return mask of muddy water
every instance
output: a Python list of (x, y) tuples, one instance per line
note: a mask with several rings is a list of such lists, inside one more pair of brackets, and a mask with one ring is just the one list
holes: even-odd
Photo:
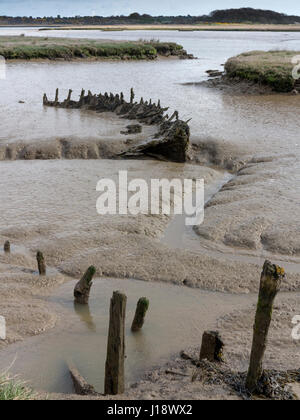
[[(258, 198), (255, 216), (250, 208), (249, 213), (254, 217), (264, 215), (263, 225), (282, 225), (282, 231), (286, 231), (285, 220), (292, 221), (291, 232), (298, 232), (297, 211), (298, 206), (300, 169), (299, 112), (299, 97), (276, 95), (252, 95), (238, 96), (194, 85), (183, 85), (187, 82), (198, 82), (206, 78), (205, 71), (209, 68), (220, 68), (227, 58), (243, 51), (257, 49), (300, 49), (300, 37), (299, 33), (249, 33), (223, 32), (126, 31), (120, 32), (80, 31), (56, 31), (40, 32), (36, 29), (0, 28), (0, 34), (22, 34), (40, 36), (56, 36), (122, 39), (156, 38), (178, 42), (197, 56), (198, 60), (163, 60), (155, 62), (52, 62), (8, 63), (7, 80), (0, 80), (1, 93), (0, 98), (1, 127), (0, 144), (12, 142), (44, 142), (48, 140), (70, 138), (94, 140), (104, 139), (111, 140), (119, 136), (120, 122), (93, 113), (70, 110), (43, 108), (41, 104), (42, 93), (46, 91), (51, 97), (58, 86), (61, 90), (61, 96), (66, 97), (68, 88), (73, 88), (75, 96), (79, 95), (81, 87), (95, 91), (128, 91), (134, 85), (137, 95), (146, 98), (161, 99), (162, 103), (170, 106), (170, 111), (178, 109), (182, 118), (191, 118), (192, 141), (208, 145), (213, 154), (228, 154), (235, 160), (243, 162), (254, 157), (270, 164), (258, 166), (259, 174), (253, 188), (242, 191), (246, 198), (261, 196), (263, 190), (270, 190), (270, 194), (280, 191), (280, 202), (269, 218), (270, 206)], [(286, 254), (298, 252), (298, 244), (293, 243), (277, 250)], [(234, 226), (230, 225), (230, 229), (240, 229), (240, 219)], [(230, 236), (229, 245), (236, 245)], [(26, 104), (18, 104), (19, 100), (23, 100)], [(224, 232), (223, 243), (228, 232)], [(231, 208), (229, 214), (235, 214)]]
[[(71, 281), (56, 290), (50, 301), (55, 304), (61, 315), (61, 320), (55, 330), (42, 336), (33, 338), (21, 344), (11, 346), (1, 353), (0, 370), (9, 365), (15, 359), (11, 372), (18, 372), (36, 388), (51, 392), (72, 392), (71, 380), (66, 367), (66, 361), (73, 361), (88, 381), (94, 385), (99, 392), (103, 392), (104, 372), (107, 340), (109, 304), (113, 290), (123, 290), (128, 297), (126, 327), (126, 383), (137, 380), (146, 370), (168, 360), (171, 355), (183, 349), (186, 344), (199, 345), (204, 329), (213, 328), (216, 318), (233, 309), (249, 307), (256, 297), (249, 296), (232, 296), (227, 294), (203, 292), (171, 285), (155, 284), (131, 280), (96, 279), (93, 286), (89, 307), (74, 306), (72, 297), (75, 282)], [(143, 330), (133, 335), (130, 330), (137, 300), (142, 296), (147, 296), (151, 302)]]
[[(44, 91), (53, 96), (56, 88), (60, 87), (62, 97), (66, 97), (68, 88), (74, 89), (74, 97), (79, 94), (81, 87), (95, 91), (123, 91), (129, 93), (129, 89), (134, 85), (137, 95), (146, 98), (161, 99), (163, 104), (179, 110), (182, 118), (192, 118), (191, 125), (193, 138), (200, 139), (214, 138), (221, 141), (230, 141), (245, 146), (255, 144), (256, 153), (263, 152), (270, 143), (279, 150), (295, 147), (299, 124), (296, 111), (300, 99), (292, 97), (285, 98), (284, 102), (275, 97), (257, 97), (235, 98), (212, 90), (191, 86), (182, 86), (187, 82), (198, 82), (206, 78), (205, 70), (212, 68), (220, 68), (227, 58), (243, 51), (257, 49), (300, 49), (299, 33), (223, 33), (156, 31), (120, 32), (82, 31), (47, 31), (46, 36), (71, 36), (122, 39), (134, 39), (155, 37), (180, 43), (199, 58), (198, 60), (163, 60), (159, 62), (106, 62), (86, 63), (82, 62), (70, 63), (8, 63), (7, 80), (0, 80), (1, 94), (0, 99), (1, 125), (0, 142), (27, 140), (33, 139), (42, 141), (48, 138), (68, 136), (93, 137), (98, 138), (105, 135), (99, 121), (99, 116), (75, 111), (65, 110), (46, 109), (41, 106), (42, 95)], [(2, 29), (0, 34), (22, 32), (29, 35), (44, 36), (46, 32), (39, 32), (35, 29)], [(26, 104), (19, 104), (18, 100), (24, 100)], [(287, 140), (282, 144), (283, 137)], [(110, 130), (113, 134), (113, 125)], [(286, 124), (281, 124), (282, 119)]]
[[(100, 194), (96, 190), (96, 186), (99, 180), (105, 178), (114, 179), (117, 186), (119, 170), (128, 171), (128, 180), (135, 178), (149, 180), (158, 176), (166, 179), (203, 178), (208, 191), (216, 192), (219, 184), (223, 178), (223, 173), (212, 169), (196, 166), (154, 161), (133, 161), (129, 160), (117, 161), (101, 159), (103, 160), (65, 160), (0, 162), (0, 191), (2, 216), (0, 222), (0, 230), (19, 228), (20, 231), (26, 229), (34, 231), (35, 227), (42, 226), (55, 227), (55, 235), (60, 236), (67, 232), (84, 230), (88, 226), (93, 226), (100, 235), (104, 224), (107, 230), (108, 225), (121, 220), (124, 224), (129, 221), (126, 215), (104, 216), (97, 215), (96, 202)], [(32, 235), (28, 231), (27, 240)]]

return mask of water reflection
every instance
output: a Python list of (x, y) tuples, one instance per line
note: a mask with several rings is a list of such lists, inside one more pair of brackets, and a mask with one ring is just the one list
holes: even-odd
[(82, 322), (86, 325), (89, 330), (93, 332), (96, 332), (96, 325), (94, 321), (93, 317), (91, 313), (89, 305), (82, 305), (75, 302), (74, 303), (74, 309), (76, 313), (79, 317), (81, 321)]

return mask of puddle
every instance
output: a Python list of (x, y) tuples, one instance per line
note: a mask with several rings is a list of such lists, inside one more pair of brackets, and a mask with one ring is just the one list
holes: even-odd
[[(147, 369), (167, 361), (170, 355), (177, 353), (188, 345), (200, 345), (203, 330), (213, 328), (215, 319), (236, 308), (244, 308), (255, 302), (255, 296), (243, 296), (203, 291), (167, 284), (153, 283), (131, 280), (98, 279), (94, 282), (89, 307), (73, 306), (73, 289), (76, 282), (72, 281), (58, 288), (50, 299), (51, 303), (58, 305), (61, 319), (57, 328), (45, 334), (28, 339), (21, 343), (10, 346), (1, 352), (0, 370), (6, 368), (15, 360), (11, 373), (22, 373), (22, 378), (35, 388), (50, 392), (72, 393), (73, 389), (71, 381), (66, 365), (66, 361), (73, 361), (86, 379), (95, 386), (98, 392), (103, 392), (104, 374), (109, 316), (109, 303), (113, 290), (123, 290), (128, 298), (126, 324), (126, 383), (138, 380)], [(136, 334), (132, 334), (130, 329), (137, 301), (140, 296), (147, 296), (151, 302), (143, 330)]]

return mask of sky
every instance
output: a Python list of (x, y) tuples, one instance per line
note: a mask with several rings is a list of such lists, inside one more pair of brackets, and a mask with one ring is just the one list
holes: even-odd
[(104, 16), (117, 15), (127, 15), (133, 12), (146, 13), (153, 15), (200, 15), (207, 14), (216, 9), (221, 9), (245, 7), (249, 7), (273, 10), (284, 13), (296, 15), (300, 15), (300, 4), (299, 0), (255, 0), (251, 1), (239, 0), (206, 0), (121, 0), (0, 0), (0, 15), (20, 16), (54, 16), (59, 15), (64, 16), (87, 15), (100, 15)]

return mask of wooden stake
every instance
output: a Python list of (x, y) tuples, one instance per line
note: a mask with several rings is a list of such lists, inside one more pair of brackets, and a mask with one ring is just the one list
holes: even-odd
[(265, 261), (261, 275), (260, 288), (254, 327), (253, 341), (248, 375), (246, 381), (246, 387), (249, 392), (254, 393), (257, 389), (258, 385), (263, 373), (263, 360), (266, 347), (268, 334), (271, 322), (274, 301), (277, 294), (280, 289), (281, 283), (285, 277), (284, 269), (267, 261)]
[(42, 252), (38, 251), (37, 254), (37, 260), (39, 273), (41, 276), (46, 275), (46, 266), (44, 257)]
[(143, 327), (145, 319), (146, 314), (149, 307), (149, 300), (145, 297), (141, 297), (143, 298), (140, 298), (137, 304), (137, 306), (134, 319), (132, 325), (131, 329), (133, 333), (134, 332), (139, 331)]
[(71, 96), (73, 91), (70, 89), (69, 88), (68, 96), (66, 101), (68, 104), (71, 100)]
[(81, 279), (76, 285), (74, 289), (74, 294), (75, 302), (79, 304), (88, 304), (90, 293), (91, 288), (93, 283), (92, 282), (93, 276), (94, 276), (96, 272), (96, 268), (94, 266), (90, 266), (87, 270), (84, 275)]
[(11, 249), (10, 242), (8, 241), (7, 240), (4, 244), (4, 252), (6, 253), (10, 253)]
[(125, 340), (125, 317), (127, 296), (116, 290), (113, 294), (110, 305), (110, 317), (108, 338), (107, 351), (107, 356), (105, 370), (105, 395), (115, 395), (124, 393), (125, 386), (124, 381)]
[(134, 89), (132, 88), (131, 87), (130, 98), (130, 103), (133, 103), (135, 95), (134, 93)]
[(59, 98), (59, 90), (57, 87), (55, 97), (55, 106), (58, 102)]

